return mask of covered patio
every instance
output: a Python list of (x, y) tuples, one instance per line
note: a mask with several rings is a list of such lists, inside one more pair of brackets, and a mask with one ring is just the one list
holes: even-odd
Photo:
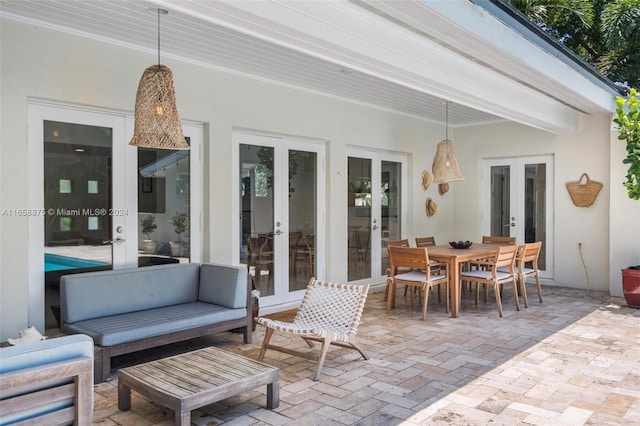
[[(50, 207), (44, 197), (46, 123), (61, 123), (107, 129), (110, 175), (104, 182), (122, 215), (110, 215), (94, 248), (107, 249), (109, 268), (136, 268), (144, 238), (139, 219), (154, 212), (165, 229), (155, 235), (169, 245), (174, 236), (166, 220), (177, 211), (169, 201), (147, 206), (140, 193), (180, 201), (180, 214), (188, 214), (190, 251), (179, 259), (196, 263), (250, 264), (245, 234), (291, 236), (292, 231), (305, 231), (311, 245), (276, 243), (276, 257), (252, 269), (266, 283), (261, 300), (261, 315), (284, 315), (300, 303), (301, 293), (291, 276), (306, 282), (310, 275), (326, 281), (372, 285), (358, 337), (371, 359), (364, 361), (353, 351), (331, 349), (319, 382), (312, 381), (312, 362), (268, 351), (266, 362), (281, 369), (280, 407), (266, 410), (263, 388), (193, 411), (191, 421), (197, 425), (364, 424), (640, 424), (639, 311), (624, 307), (620, 269), (639, 263), (640, 203), (629, 200), (622, 185), (624, 148), (611, 124), (618, 87), (496, 5), (502, 1), (275, 1), (253, 2), (137, 0), (67, 1), (4, 0), (0, 6), (1, 74), (0, 221), (0, 341), (32, 325), (44, 331), (51, 311), (46, 301), (44, 255), (47, 238), (43, 217)], [(383, 299), (386, 241), (393, 239), (384, 223), (396, 220), (396, 238), (435, 237), (439, 244), (490, 235), (491, 167), (503, 168), (503, 158), (522, 171), (529, 163), (544, 170), (544, 191), (533, 185), (532, 199), (538, 201), (534, 240), (543, 238), (546, 257), (542, 305), (534, 298), (517, 313), (507, 291), (502, 319), (493, 300), (476, 306), (471, 295), (463, 293), (459, 318), (453, 318), (432, 296), (426, 320), (400, 294), (395, 308), (388, 314)], [(173, 70), (182, 126), (191, 143), (188, 174), (175, 166), (142, 174), (139, 149), (130, 145), (136, 87), (142, 69), (159, 60), (159, 25), (147, 8), (169, 8), (162, 22), (162, 61)], [(131, 411), (118, 411), (116, 370), (111, 381), (95, 386), (94, 423), (104, 425), (171, 425), (174, 413), (134, 394)], [(224, 333), (118, 359), (117, 368), (213, 344), (256, 360), (264, 330), (258, 326), (251, 345), (242, 344), (242, 334)], [(448, 194), (420, 185), (425, 171), (432, 171), (437, 144), (445, 137), (454, 140), (464, 180), (452, 182)], [(246, 208), (258, 168), (287, 163), (290, 150), (301, 156), (296, 183), (285, 166), (279, 168), (280, 193), (270, 186)], [(583, 173), (604, 185), (592, 208), (575, 207), (565, 188)], [(521, 209), (498, 226), (525, 243), (527, 222)], [(310, 256), (298, 258), (301, 272), (289, 265), (292, 248), (306, 248)], [(82, 191), (91, 194), (99, 179), (82, 175)], [(304, 341), (276, 336), (281, 344), (304, 349)], [(71, 178), (66, 176), (55, 191), (70, 194)], [(366, 230), (366, 244), (352, 243), (359, 230)], [(426, 200), (437, 202), (437, 213), (425, 213)], [(280, 152), (260, 165), (258, 154)], [(69, 233), (68, 223), (60, 221), (57, 231)], [(295, 214), (315, 207), (309, 219)]]
[[(504, 318), (499, 318), (493, 300), (477, 305), (468, 293), (462, 297), (461, 317), (453, 319), (433, 297), (427, 320), (422, 322), (418, 306), (411, 310), (407, 299), (399, 296), (396, 308), (389, 314), (385, 313), (384, 293), (370, 294), (357, 337), (371, 358), (364, 362), (355, 351), (331, 348), (319, 381), (312, 381), (314, 366), (310, 361), (268, 350), (265, 362), (280, 368), (280, 407), (274, 410), (265, 409), (265, 388), (228, 399), (192, 412), (191, 424), (268, 425), (419, 425), (446, 424), (450, 425), (511, 424), (549, 425), (640, 424), (640, 350), (638, 346), (639, 311), (625, 307), (624, 300), (603, 293), (543, 286), (543, 304), (533, 299), (528, 308), (516, 312), (510, 297), (506, 297)], [(117, 409), (117, 377), (95, 387), (94, 425), (172, 425), (174, 416), (171, 411), (134, 394), (131, 411), (122, 412)], [(240, 334), (227, 333), (120, 360), (122, 365), (140, 361), (140, 357), (161, 357), (211, 344), (256, 359), (265, 329), (257, 326), (253, 345), (244, 345)], [(302, 350), (306, 344), (299, 338), (280, 337), (278, 342)]]

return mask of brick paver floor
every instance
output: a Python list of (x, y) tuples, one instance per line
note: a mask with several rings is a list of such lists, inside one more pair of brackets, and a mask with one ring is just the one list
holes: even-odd
[[(426, 321), (422, 321), (419, 307), (409, 308), (408, 299), (399, 292), (395, 309), (386, 314), (383, 292), (369, 295), (358, 337), (371, 359), (363, 360), (357, 352), (339, 348), (330, 349), (320, 380), (312, 381), (314, 364), (307, 360), (268, 350), (265, 362), (280, 368), (280, 407), (274, 410), (265, 409), (265, 389), (258, 389), (191, 412), (193, 425), (486, 425), (640, 425), (640, 310), (626, 308), (623, 299), (611, 299), (603, 293), (545, 286), (541, 305), (531, 287), (529, 291), (529, 308), (517, 312), (510, 290), (504, 290), (504, 318), (499, 318), (493, 296), (476, 306), (470, 293), (462, 295), (461, 316), (454, 320), (434, 296), (430, 297)], [(113, 380), (96, 386), (94, 425), (172, 425), (172, 412), (133, 393), (131, 411), (122, 412), (117, 409), (117, 379), (114, 373)], [(162, 356), (211, 344), (256, 359), (265, 329), (258, 325), (253, 335), (254, 345), (243, 345), (241, 334), (226, 333), (165, 349), (152, 356)], [(275, 334), (274, 341), (298, 349), (306, 349), (303, 339)]]

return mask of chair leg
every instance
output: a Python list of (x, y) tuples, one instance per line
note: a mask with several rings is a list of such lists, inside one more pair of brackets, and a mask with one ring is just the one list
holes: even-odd
[(352, 336), (349, 343), (353, 348), (354, 349), (360, 353), (365, 360), (368, 360), (369, 358), (367, 354), (364, 351), (357, 343), (356, 338)]
[(319, 379), (319, 376), (328, 351), (328, 349), (331, 343), (331, 341), (330, 337), (325, 337), (323, 340), (321, 351), (320, 355), (318, 359), (318, 363), (316, 369), (315, 375), (313, 380), (316, 381)]
[(539, 273), (536, 271), (535, 277), (539, 299), (540, 303), (542, 303), (541, 288), (539, 276)]
[(388, 288), (387, 301), (387, 313), (389, 312), (393, 304), (394, 306), (395, 292), (395, 288), (396, 286), (393, 280), (389, 280)]
[(498, 309), (499, 315), (501, 317), (503, 316), (502, 311), (502, 307), (500, 295), (500, 292), (497, 284), (493, 286), (494, 288), (495, 297)]
[(528, 308), (528, 302), (526, 288), (526, 275), (522, 274), (520, 274), (518, 278), (520, 290), (522, 292), (525, 308)]
[(422, 291), (424, 294), (423, 302), (422, 319), (425, 320), (426, 320), (426, 315), (428, 302), (429, 292), (429, 288), (422, 287)]
[(274, 329), (270, 328), (267, 327), (266, 329), (264, 338), (262, 346), (260, 353), (258, 357), (258, 361), (263, 361), (267, 348), (269, 342), (272, 335), (274, 331)]
[(313, 340), (306, 338), (301, 336), (302, 338), (307, 344), (310, 348), (313, 348), (314, 344), (313, 345)]
[[(445, 306), (445, 312), (448, 313), (449, 313), (450, 306), (449, 293), (449, 286), (448, 282), (443, 283), (445, 284), (440, 284), (445, 286), (445, 299), (446, 297)], [(441, 286), (437, 287), (440, 288), (440, 287)]]
[(518, 285), (516, 277), (514, 276), (512, 279), (512, 286), (514, 298), (515, 299), (516, 309), (518, 311), (520, 311), (519, 299), (518, 292)]

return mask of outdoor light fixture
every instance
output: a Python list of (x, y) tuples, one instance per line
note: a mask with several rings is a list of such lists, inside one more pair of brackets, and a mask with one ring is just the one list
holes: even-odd
[(455, 153), (455, 149), (452, 141), (448, 139), (448, 101), (446, 104), (446, 139), (438, 143), (436, 153), (433, 164), (432, 169), (434, 176), (433, 183), (440, 184), (453, 181), (464, 180), (458, 165)]
[(186, 150), (191, 149), (185, 139), (176, 105), (172, 71), (166, 66), (160, 64), (160, 15), (169, 13), (164, 9), (149, 8), (150, 11), (158, 14), (158, 64), (148, 67), (144, 72), (140, 80), (136, 96), (135, 111), (135, 121), (134, 134), (129, 144), (138, 147), (174, 150)]

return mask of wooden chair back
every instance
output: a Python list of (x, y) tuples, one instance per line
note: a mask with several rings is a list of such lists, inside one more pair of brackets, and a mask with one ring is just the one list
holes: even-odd
[(516, 243), (516, 238), (514, 237), (489, 236), (483, 236), (482, 239), (482, 243), (485, 244), (511, 244), (515, 245)]
[(519, 253), (518, 260), (522, 262), (523, 264), (529, 262), (533, 262), (534, 269), (538, 269), (537, 266), (537, 262), (541, 248), (543, 242), (540, 241), (532, 243), (525, 243), (521, 248), (521, 253)]
[(508, 245), (506, 246), (500, 246), (493, 260), (493, 264), (492, 266), (494, 270), (501, 267), (508, 267), (510, 275), (514, 273), (514, 269), (515, 261), (518, 250), (518, 246), (514, 245)]
[(386, 243), (387, 247), (392, 246), (410, 247), (409, 241), (408, 239), (401, 239), (397, 240), (388, 240)]
[(419, 247), (424, 247), (435, 246), (436, 244), (435, 239), (432, 235), (428, 237), (417, 237), (415, 238), (416, 246)]
[(429, 260), (428, 253), (426, 248), (419, 248), (396, 246), (388, 246), (390, 267), (391, 275), (395, 275), (399, 268), (406, 268), (418, 270), (424, 270), (428, 272), (429, 268)]

